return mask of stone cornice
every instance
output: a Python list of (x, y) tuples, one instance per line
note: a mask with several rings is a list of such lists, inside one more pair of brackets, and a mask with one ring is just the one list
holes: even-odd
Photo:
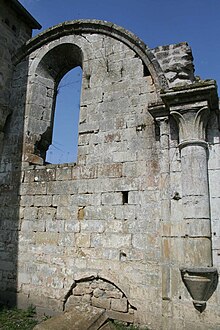
[(181, 105), (185, 103), (207, 101), (209, 106), (210, 110), (214, 110), (218, 109), (218, 101), (217, 86), (215, 80), (207, 80), (201, 81), (188, 85), (176, 87), (168, 90), (161, 90), (161, 97), (165, 105), (169, 107), (173, 105), (178, 106), (176, 105)]
[(179, 138), (181, 146), (185, 146), (187, 142), (192, 143), (196, 143), (201, 144), (201, 140), (205, 142), (205, 132), (210, 113), (210, 111), (215, 111), (219, 117), (219, 103), (216, 82), (213, 80), (208, 80), (188, 85), (176, 87), (168, 90), (161, 91), (161, 98), (163, 102), (153, 104), (149, 105), (149, 111), (154, 118), (158, 121), (162, 117), (173, 116), (177, 123), (179, 128)]

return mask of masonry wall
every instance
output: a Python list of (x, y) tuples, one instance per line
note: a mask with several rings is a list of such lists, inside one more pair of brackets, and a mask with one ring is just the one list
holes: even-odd
[[(2, 198), (2, 232), (4, 243), (1, 254), (1, 293), (7, 297), (8, 292), (15, 292), (18, 306), (23, 307), (33, 303), (39, 312), (54, 313), (80, 303), (87, 303), (108, 309), (114, 319), (147, 325), (151, 329), (196, 329), (216, 329), (220, 324), (220, 317), (218, 308), (219, 290), (210, 298), (206, 311), (201, 314), (193, 307), (191, 298), (183, 284), (179, 270), (190, 258), (194, 263), (197, 251), (192, 249), (186, 257), (188, 238), (183, 232), (182, 172), (179, 146), (179, 129), (173, 118), (169, 116), (158, 124), (149, 111), (151, 104), (156, 102), (161, 103), (157, 77), (153, 74), (152, 62), (147, 67), (136, 46), (132, 47), (122, 38), (100, 32), (103, 22), (98, 32), (85, 31), (81, 33), (61, 33), (47, 41), (42, 34), (42, 43), (29, 48), (29, 52), (18, 61), (14, 72), (10, 103), (13, 111), (5, 130), (5, 140), (2, 155)], [(78, 65), (83, 68), (78, 141), (78, 159), (76, 164), (45, 164), (46, 150), (51, 142), (57, 85), (64, 74)], [(151, 55), (158, 64), (166, 80), (168, 89), (195, 83), (191, 51), (187, 44), (183, 44), (160, 47), (152, 51)], [(207, 140), (209, 144), (209, 175), (210, 183), (214, 266), (219, 267), (218, 244), (218, 213), (216, 209), (219, 198), (219, 188), (215, 189), (219, 170), (219, 133), (216, 113), (212, 111), (207, 130)]]
[(9, 105), (9, 99), (11, 91), (12, 75), (14, 68), (12, 61), (12, 57), (21, 46), (30, 38), (32, 34), (32, 30), (18, 15), (10, 6), (10, 4), (3, 0), (0, 0), (0, 28), (1, 32), (0, 41), (0, 106), (2, 115), (1, 118), (1, 125), (0, 129), (2, 130), (4, 125), (4, 121), (10, 112)]
[(213, 258), (213, 262), (215, 266), (219, 267), (220, 262), (219, 239), (220, 232), (219, 227), (219, 212), (218, 212), (220, 204), (219, 205), (220, 200), (219, 189), (218, 190), (219, 184), (219, 168), (220, 170), (219, 161), (219, 150), (220, 144), (219, 123), (219, 119), (217, 116), (213, 115), (210, 119), (207, 131), (207, 139), (209, 143), (209, 174), (210, 196), (211, 211), (212, 227), (212, 240)]
[[(15, 66), (13, 59), (17, 51), (32, 35), (32, 28), (13, 10), (8, 1), (1, 0), (0, 3), (0, 97), (0, 146), (1, 154), (0, 177), (0, 260), (0, 298), (1, 301), (16, 303), (17, 273), (17, 266), (19, 218), (19, 194), (18, 192), (20, 184), (21, 164), (21, 150), (23, 135), (23, 112), (18, 110), (23, 108), (26, 96), (27, 72), (27, 66), (23, 65), (23, 75), (20, 80), (19, 91), (16, 88), (16, 97), (13, 104), (10, 99), (13, 93), (15, 81), (12, 79)], [(12, 116), (12, 110), (17, 114)]]
[[(159, 224), (157, 220), (159, 211), (158, 198), (159, 191), (158, 184), (158, 154), (155, 148), (155, 132), (152, 118), (147, 112), (148, 102), (155, 99), (155, 91), (152, 79), (149, 75), (144, 76), (144, 66), (133, 50), (116, 40), (98, 35), (62, 37), (50, 47), (52, 51), (66, 43), (73, 43), (81, 49), (82, 53), (83, 76), (79, 125), (78, 160), (77, 164), (26, 166), (21, 187), (21, 227), (19, 248), (20, 252), (18, 267), (19, 276), (18, 287), (22, 297), (26, 297), (40, 307), (55, 306), (62, 308), (61, 301), (75, 280), (91, 276), (98, 276), (106, 279), (121, 288), (133, 306), (142, 306), (142, 297), (150, 302), (150, 297), (159, 296), (161, 279), (158, 269), (158, 263), (160, 256), (160, 243), (158, 239)], [(35, 81), (48, 91), (48, 83), (53, 84), (53, 79), (45, 76), (45, 70), (39, 68), (40, 59), (48, 49), (42, 47), (41, 51), (31, 55), (30, 75), (28, 84), (31, 88), (27, 105), (30, 112), (26, 123), (29, 141), (32, 133), (33, 138), (42, 133), (49, 121), (42, 121), (42, 126), (33, 124), (41, 119), (42, 112), (33, 112), (36, 105), (46, 113), (46, 106), (39, 104), (44, 98), (36, 97), (35, 92), (40, 87), (33, 85)], [(155, 313), (161, 305), (157, 303), (153, 306), (149, 303), (149, 309), (155, 308)], [(40, 77), (35, 78), (38, 71)], [(31, 156), (27, 154), (25, 161)], [(52, 104), (53, 95), (50, 94)]]

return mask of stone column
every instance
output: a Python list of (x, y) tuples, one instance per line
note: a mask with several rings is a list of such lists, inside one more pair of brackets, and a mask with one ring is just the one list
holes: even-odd
[(184, 256), (180, 266), (187, 267), (208, 267), (212, 266), (211, 233), (210, 204), (209, 197), (208, 170), (208, 153), (207, 142), (205, 141), (206, 135), (206, 128), (209, 117), (210, 111), (217, 111), (218, 107), (218, 102), (217, 87), (215, 81), (211, 80), (197, 82), (196, 83), (167, 90), (161, 93), (161, 98), (169, 110), (170, 114), (174, 117), (178, 125), (179, 131), (179, 147), (181, 158), (182, 192), (182, 205), (183, 223), (181, 236), (184, 240)]
[(185, 238), (184, 247), (184, 257), (183, 266), (207, 267), (212, 265), (211, 236), (211, 227), (210, 210), (209, 197), (208, 174), (208, 152), (207, 143), (205, 140), (205, 131), (210, 110), (207, 101), (200, 101), (202, 102), (189, 103), (178, 105), (170, 105), (170, 113), (175, 119), (179, 127), (179, 148), (181, 156), (182, 176), (182, 194), (183, 216), (183, 237)]
[[(161, 126), (162, 132), (166, 132), (165, 116), (172, 115), (176, 120), (179, 130), (179, 148), (181, 160), (182, 196), (178, 196), (182, 199), (182, 222), (178, 232), (178, 238), (176, 244), (182, 241), (182, 247), (176, 246), (177, 251), (182, 248), (183, 252), (181, 259), (175, 261), (180, 269), (182, 279), (193, 300), (194, 307), (201, 312), (205, 309), (207, 300), (211, 297), (217, 286), (217, 270), (212, 265), (211, 228), (208, 174), (208, 146), (206, 140), (206, 128), (210, 111), (218, 111), (218, 102), (217, 87), (214, 81), (199, 81), (201, 82), (162, 91), (160, 96), (165, 105), (155, 105), (149, 108), (149, 111), (155, 119), (163, 123)], [(171, 269), (175, 273), (174, 267), (166, 267), (166, 251), (162, 253), (162, 295), (164, 310), (164, 315), (169, 312), (169, 305), (164, 303), (170, 300), (170, 290), (169, 285), (173, 286), (170, 276)], [(162, 133), (160, 134), (161, 148), (161, 152), (163, 152), (163, 144), (166, 140)], [(169, 219), (169, 213), (165, 214), (161, 211), (161, 220)], [(161, 159), (161, 178), (163, 174), (165, 168)], [(161, 121), (161, 108), (165, 111), (162, 122)], [(169, 160), (166, 156), (165, 152), (164, 165)], [(167, 245), (171, 242), (172, 238), (170, 235)], [(165, 188), (161, 185), (161, 193)], [(166, 209), (168, 209), (168, 201), (167, 199)], [(162, 242), (164, 232), (162, 229)], [(164, 245), (161, 250), (166, 250)], [(163, 206), (162, 197), (161, 202)]]

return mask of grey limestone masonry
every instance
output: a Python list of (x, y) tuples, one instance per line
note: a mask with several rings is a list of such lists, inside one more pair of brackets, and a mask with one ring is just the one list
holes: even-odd
[[(158, 47), (152, 50), (133, 34), (111, 23), (94, 20), (82, 20), (66, 22), (49, 29), (30, 40), (31, 30), (30, 21), (19, 19), (14, 8), (7, 7), (7, 2), (0, 0), (0, 60), (1, 163), (0, 169), (0, 300), (6, 303), (16, 303), (19, 308), (34, 304), (38, 312), (53, 314), (81, 304), (86, 304), (107, 310), (110, 318), (147, 326), (152, 330), (197, 329), (220, 329), (220, 290), (217, 284), (217, 273), (220, 269), (220, 152), (219, 107), (216, 82), (212, 80), (203, 81), (195, 77), (191, 49), (186, 43)], [(81, 92), (77, 162), (56, 165), (45, 163), (46, 152), (52, 140), (53, 122), (57, 87), (60, 80), (67, 72), (77, 66), (81, 66), (83, 73)], [(216, 274), (213, 281), (211, 273)]]

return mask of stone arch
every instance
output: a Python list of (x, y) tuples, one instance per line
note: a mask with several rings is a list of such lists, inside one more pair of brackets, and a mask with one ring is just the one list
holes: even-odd
[(59, 164), (76, 162), (77, 158), (78, 150), (78, 138), (80, 107), (80, 100), (82, 89), (82, 75), (83, 71), (80, 65), (70, 70), (63, 76), (58, 85), (56, 89), (56, 105), (54, 110), (53, 123), (53, 130), (52, 134), (51, 143), (46, 153), (45, 163), (55, 164)]
[(69, 311), (76, 306), (85, 305), (89, 305), (93, 307), (98, 308), (105, 310), (108, 318), (109, 319), (131, 323), (134, 323), (135, 319), (136, 307), (131, 304), (128, 299), (124, 291), (121, 290), (116, 284), (105, 278), (100, 276), (90, 276), (84, 277), (78, 280), (74, 281), (70, 289), (66, 295), (63, 301), (63, 311)]
[[(52, 140), (53, 120), (56, 97), (56, 90), (58, 83), (65, 73), (79, 65), (83, 68), (84, 84), (83, 90), (89, 89), (90, 85), (90, 73), (91, 65), (87, 67), (92, 54), (94, 59), (99, 51), (97, 60), (103, 62), (102, 65), (108, 73), (108, 60), (106, 54), (102, 55), (96, 42), (94, 46), (90, 39), (93, 35), (99, 39), (108, 40), (119, 44), (132, 52), (134, 60), (139, 61), (139, 75), (141, 75), (140, 68), (140, 64), (142, 67), (142, 77), (150, 76), (153, 83), (154, 94), (156, 99), (160, 98), (159, 93), (160, 90), (167, 87), (167, 82), (159, 65), (153, 54), (145, 44), (133, 34), (113, 24), (104, 21), (88, 20), (66, 22), (56, 26), (42, 33), (38, 36), (30, 40), (23, 49), (19, 52), (14, 60), (21, 63), (23, 59), (29, 55), (29, 69), (27, 89), (28, 98), (26, 104), (24, 148), (23, 160), (32, 164), (36, 164), (43, 165), (45, 162), (46, 152)], [(115, 69), (115, 73), (123, 75), (123, 67)], [(97, 70), (95, 79), (99, 79), (98, 75), (100, 68), (100, 64)], [(86, 98), (86, 105), (89, 97), (94, 97), (93, 92)], [(99, 90), (100, 94), (100, 98), (97, 103), (102, 102), (102, 94)], [(131, 72), (135, 72), (136, 68), (134, 66)]]
[(116, 39), (120, 41), (125, 44), (136, 52), (146, 66), (150, 73), (152, 77), (157, 91), (159, 92), (161, 88), (166, 89), (168, 85), (167, 81), (159, 63), (153, 53), (145, 43), (135, 35), (129, 31), (115, 24), (108, 22), (100, 20), (77, 20), (64, 22), (46, 30), (35, 37), (31, 39), (27, 42), (25, 46), (20, 49), (17, 53), (14, 58), (14, 63), (17, 63), (37, 49), (54, 41), (64, 36), (73, 35), (80, 35), (84, 33), (92, 34), (93, 33), (102, 34)]
[(46, 53), (40, 61), (36, 69), (36, 74), (44, 78), (48, 79), (52, 79), (55, 81), (56, 85), (66, 73), (71, 69), (77, 66), (82, 66), (82, 58), (83, 56), (82, 51), (77, 45), (69, 43), (65, 43), (63, 44), (57, 45)]
[[(46, 157), (46, 152), (52, 140), (53, 127), (55, 106), (56, 102), (57, 88), (60, 81), (65, 74), (72, 69), (78, 66), (82, 68), (83, 58), (83, 54), (81, 48), (73, 43), (64, 43), (60, 44), (55, 44), (48, 50), (42, 53), (32, 65), (30, 70), (31, 76), (28, 84), (29, 90), (29, 98), (26, 107), (29, 114), (26, 120), (27, 122), (26, 127), (28, 127), (25, 138), (26, 145), (29, 145), (28, 153), (25, 154), (25, 159), (34, 164), (43, 164)], [(31, 140), (32, 144), (28, 142)]]

